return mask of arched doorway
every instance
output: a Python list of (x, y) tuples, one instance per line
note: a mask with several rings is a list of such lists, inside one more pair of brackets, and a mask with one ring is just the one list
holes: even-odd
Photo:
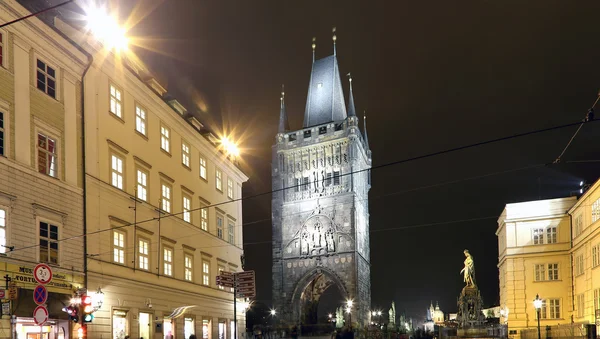
[(297, 284), (292, 300), (295, 322), (306, 325), (314, 325), (319, 323), (319, 312), (323, 317), (323, 312), (328, 311), (321, 308), (321, 313), (319, 305), (323, 295), (333, 293), (333, 298), (345, 300), (349, 296), (346, 287), (340, 278), (333, 272), (328, 269), (322, 267), (318, 267), (306, 274)]

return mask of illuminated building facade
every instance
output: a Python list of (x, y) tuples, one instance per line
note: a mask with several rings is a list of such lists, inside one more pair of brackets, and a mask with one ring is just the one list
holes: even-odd
[(272, 187), (275, 192), (272, 199), (273, 241), (273, 296), (274, 304), (284, 322), (295, 324), (307, 324), (316, 323), (316, 312), (320, 296), (331, 286), (336, 286), (347, 301), (343, 306), (348, 308), (353, 323), (367, 324), (369, 320), (370, 296), (370, 259), (368, 197), (370, 182), (371, 153), (365, 129), (361, 134), (355, 110), (351, 86), (348, 107), (344, 100), (336, 54), (315, 61), (313, 44), (313, 63), (304, 118), (303, 129), (293, 131), (289, 129), (283, 96), (281, 100), (280, 124), (272, 155)]

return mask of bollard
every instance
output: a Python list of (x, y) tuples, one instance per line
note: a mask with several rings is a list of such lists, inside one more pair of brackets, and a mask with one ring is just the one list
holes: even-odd
[(586, 324), (587, 339), (596, 339), (596, 325), (594, 324)]

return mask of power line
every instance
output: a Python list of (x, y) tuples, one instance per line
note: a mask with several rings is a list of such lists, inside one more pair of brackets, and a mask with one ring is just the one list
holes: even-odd
[[(492, 139), (484, 141), (456, 147), (395, 161), (375, 166), (368, 168), (340, 174), (340, 177), (353, 175), (359, 173), (365, 172), (423, 159), (486, 145), (503, 141), (565, 128), (587, 123), (595, 122), (599, 120), (590, 119), (583, 122), (576, 122), (530, 131)], [(207, 208), (221, 206), (227, 204), (260, 197), (284, 191), (290, 189), (302, 188), (305, 184), (300, 184), (267, 191), (240, 198), (230, 200), (189, 210), (176, 213), (171, 213), (160, 217), (161, 220), (166, 218), (183, 215), (183, 213), (197, 211)], [(156, 221), (158, 217), (138, 221), (134, 223), (130, 223), (119, 226), (87, 233), (66, 238), (59, 240), (66, 241), (97, 234), (134, 225), (143, 224), (149, 222)], [(39, 245), (32, 245), (10, 250), (11, 252), (39, 247)]]
[(562, 160), (561, 159), (583, 126), (584, 122), (590, 121), (594, 119), (594, 109), (596, 105), (600, 99), (600, 92), (599, 92), (596, 99), (591, 107), (588, 111), (585, 118), (584, 119), (579, 125), (577, 129), (564, 148), (560, 154), (555, 160), (554, 163), (558, 163)]
[(69, 3), (73, 2), (75, 0), (68, 0), (64, 2), (47, 8), (42, 10), (25, 16), (3, 24), (0, 24), (0, 28), (2, 28), (29, 18), (32, 17), (36, 16), (50, 10), (60, 7)]

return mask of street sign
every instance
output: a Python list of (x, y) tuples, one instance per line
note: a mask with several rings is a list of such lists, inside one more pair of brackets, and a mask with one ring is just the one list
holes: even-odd
[(38, 305), (42, 305), (46, 303), (48, 295), (46, 288), (42, 285), (39, 285), (35, 287), (33, 295), (34, 302)]
[(255, 271), (245, 271), (243, 272), (236, 273), (236, 288), (237, 296), (241, 298), (253, 298), (256, 296), (255, 279)]
[(36, 307), (33, 313), (33, 318), (36, 325), (41, 326), (48, 321), (48, 311), (46, 307), (44, 306), (39, 306), (37, 307)]
[(10, 300), (14, 300), (18, 299), (18, 288), (15, 286), (10, 286), (8, 292), (8, 297)]
[(52, 276), (53, 276), (51, 268), (46, 264), (42, 263), (36, 265), (33, 271), (33, 274), (35, 279), (38, 283), (43, 285), (48, 283), (52, 280)]
[(10, 315), (10, 302), (5, 302), (7, 303), (2, 303), (2, 315)]
[(217, 285), (227, 287), (234, 287), (234, 280), (233, 276), (223, 276), (221, 275), (216, 277), (216, 281)]

